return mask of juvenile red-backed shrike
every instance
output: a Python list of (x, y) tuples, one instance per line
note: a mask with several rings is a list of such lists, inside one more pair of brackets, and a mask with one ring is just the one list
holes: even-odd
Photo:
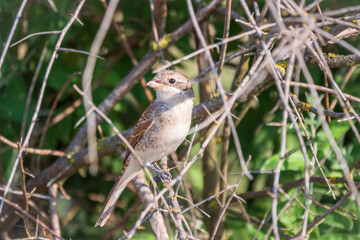
[(113, 209), (121, 194), (127, 185), (142, 169), (142, 165), (146, 166), (166, 156), (175, 151), (184, 140), (188, 133), (190, 128), (194, 94), (189, 78), (177, 71), (168, 70), (159, 73), (146, 85), (155, 89), (157, 97), (148, 107), (141, 116), (129, 140), (130, 144), (136, 152), (143, 164), (136, 159), (128, 148), (125, 155), (122, 172), (110, 192), (95, 226), (103, 226), (107, 221)]

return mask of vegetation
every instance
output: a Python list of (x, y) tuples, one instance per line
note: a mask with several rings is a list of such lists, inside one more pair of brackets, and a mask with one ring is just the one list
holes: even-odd
[[(3, 239), (39, 237), (54, 239), (114, 239), (130, 237), (137, 239), (234, 239), (360, 239), (359, 197), (360, 137), (359, 130), (360, 72), (357, 66), (360, 62), (360, 6), (358, 0), (336, 1), (267, 1), (223, 0), (190, 1), (158, 0), (142, 1), (114, 0), (86, 1), (0, 1), (0, 40), (2, 54), (0, 58), (0, 160), (0, 232)], [(148, 170), (138, 176), (126, 189), (108, 223), (102, 229), (94, 226), (105, 199), (122, 168), (122, 158), (126, 145), (120, 137), (129, 137), (139, 117), (156, 95), (144, 85), (159, 71), (166, 68), (179, 70), (192, 79), (195, 96), (192, 128), (187, 141), (160, 166), (171, 171), (173, 181), (164, 178), (156, 184)], [(105, 122), (101, 112), (109, 118)]]

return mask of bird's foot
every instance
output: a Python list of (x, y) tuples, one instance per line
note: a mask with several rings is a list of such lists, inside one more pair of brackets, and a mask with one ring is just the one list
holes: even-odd
[(146, 166), (148, 167), (150, 170), (158, 175), (155, 177), (154, 178), (155, 182), (159, 182), (161, 180), (169, 181), (169, 183), (172, 179), (172, 176), (170, 172), (166, 170), (161, 169), (155, 162), (154, 165), (154, 166), (150, 164)]
[(166, 170), (161, 170), (163, 171), (159, 173), (157, 177), (161, 179), (166, 181), (171, 182), (172, 178), (172, 176), (170, 172)]

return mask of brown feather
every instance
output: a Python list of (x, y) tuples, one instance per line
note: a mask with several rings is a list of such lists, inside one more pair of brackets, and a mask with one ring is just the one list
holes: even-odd
[[(129, 143), (133, 149), (136, 145), (147, 131), (150, 129), (153, 124), (153, 117), (152, 117), (154, 109), (154, 103), (153, 103), (148, 106), (148, 107), (143, 113), (135, 127), (135, 128), (129, 140)], [(126, 163), (129, 155), (130, 155), (131, 151), (129, 147), (128, 147), (124, 158), (123, 161), (123, 165), (124, 167)]]

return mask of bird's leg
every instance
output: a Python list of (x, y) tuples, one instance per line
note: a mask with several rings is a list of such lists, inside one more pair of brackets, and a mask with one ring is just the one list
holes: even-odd
[(162, 170), (158, 165), (158, 164), (154, 162), (153, 164), (152, 162), (153, 167), (157, 169), (157, 171), (161, 172)]
[[(153, 174), (156, 173), (158, 176), (160, 174), (161, 170), (157, 169), (159, 168), (154, 167), (152, 163), (149, 163), (145, 165), (149, 170), (151, 170)], [(152, 176), (154, 177), (154, 175)]]
[(170, 172), (168, 170), (167, 160), (168, 160), (167, 156), (165, 157), (163, 157), (160, 161), (160, 165), (163, 172), (163, 173), (167, 175), (167, 178), (166, 179), (170, 181), (172, 180), (172, 176)]
[(155, 163), (151, 164), (150, 162), (150, 164), (146, 164), (146, 167), (152, 171), (152, 172), (157, 174), (157, 176), (153, 178), (157, 182), (161, 179), (165, 179), (170, 181), (172, 180), (172, 176), (171, 175), (167, 170), (163, 170)]

